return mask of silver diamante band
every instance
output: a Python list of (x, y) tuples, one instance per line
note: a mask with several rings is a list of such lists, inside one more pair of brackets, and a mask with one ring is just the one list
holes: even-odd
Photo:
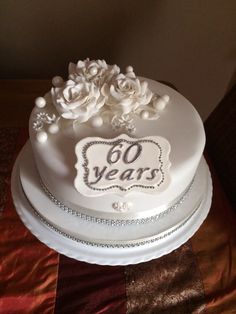
[(150, 223), (155, 222), (160, 219), (164, 217), (174, 210), (175, 210), (185, 201), (191, 190), (194, 182), (194, 177), (191, 182), (182, 195), (175, 203), (162, 212), (158, 214), (146, 218), (132, 219), (110, 219), (100, 218), (89, 215), (82, 213), (70, 208), (56, 198), (47, 188), (44, 183), (40, 180), (41, 185), (44, 191), (51, 201), (61, 209), (67, 213), (84, 220), (100, 224), (104, 224), (112, 226), (117, 226), (117, 227), (129, 225), (137, 225)]
[(156, 242), (161, 240), (171, 235), (177, 231), (187, 223), (190, 219), (196, 212), (200, 206), (201, 202), (200, 203), (194, 210), (182, 223), (178, 225), (173, 229), (159, 236), (154, 237), (154, 238), (134, 243), (121, 244), (113, 243), (115, 244), (105, 243), (101, 243), (85, 240), (80, 239), (76, 237), (70, 235), (63, 231), (62, 231), (49, 222), (43, 217), (42, 217), (36, 209), (34, 209), (34, 214), (39, 218), (41, 222), (54, 231), (63, 236), (78, 243), (95, 247), (108, 248), (115, 248), (113, 249), (120, 248), (129, 248), (138, 247)]

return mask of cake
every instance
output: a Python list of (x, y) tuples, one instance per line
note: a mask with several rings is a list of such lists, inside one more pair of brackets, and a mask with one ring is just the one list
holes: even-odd
[[(205, 143), (205, 134), (202, 121), (197, 112), (190, 102), (174, 89), (153, 80), (136, 76), (132, 67), (128, 66), (123, 75), (117, 65), (110, 66), (103, 60), (87, 60), (69, 64), (69, 74), (66, 80), (59, 76), (53, 77), (51, 90), (35, 100), (35, 106), (31, 114), (29, 124), (30, 142), (26, 148), (28, 157), (28, 162), (20, 162), (20, 179), (24, 192), (36, 215), (43, 223), (61, 235), (86, 245), (116, 248), (134, 247), (152, 243), (169, 235), (173, 235), (199, 211), (206, 194), (208, 175), (202, 155)], [(48, 201), (46, 206), (41, 199)]]

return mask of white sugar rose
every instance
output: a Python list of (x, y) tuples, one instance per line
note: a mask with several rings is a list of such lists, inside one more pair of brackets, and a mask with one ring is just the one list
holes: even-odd
[(78, 61), (78, 63), (77, 64), (71, 63), (69, 65), (69, 79), (73, 80), (75, 81), (80, 80), (81, 77), (85, 78), (85, 80), (94, 82), (96, 84), (100, 86), (106, 81), (110, 81), (111, 80), (113, 76), (117, 75), (120, 71), (119, 67), (115, 65), (113, 66), (109, 65), (103, 60), (91, 60), (87, 59), (83, 61)]
[(53, 102), (57, 110), (63, 118), (68, 119), (77, 119), (78, 122), (85, 122), (91, 117), (97, 113), (104, 104), (105, 100), (104, 96), (102, 96), (99, 89), (95, 84), (91, 82), (87, 82), (82, 78), (78, 79), (77, 82), (70, 80), (66, 81), (62, 87), (56, 87), (51, 89), (51, 93)]
[(120, 114), (127, 114), (131, 112), (135, 112), (143, 106), (148, 105), (152, 97), (153, 93), (149, 90), (147, 82), (144, 81), (142, 82), (137, 78), (133, 72), (130, 72), (125, 75), (119, 74), (116, 78), (112, 80), (111, 84), (104, 84), (101, 90), (102, 94), (106, 97), (106, 105), (110, 106), (110, 109), (114, 112)]

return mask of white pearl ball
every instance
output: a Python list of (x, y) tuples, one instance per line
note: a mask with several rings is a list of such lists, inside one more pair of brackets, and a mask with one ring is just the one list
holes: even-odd
[(103, 121), (102, 117), (98, 116), (94, 117), (91, 119), (91, 125), (96, 128), (99, 127), (101, 127), (103, 125)]
[(98, 71), (96, 67), (92, 66), (94, 67), (92, 67), (89, 69), (89, 73), (92, 75), (96, 75)]
[(161, 96), (154, 104), (155, 109), (160, 110), (160, 111), (164, 110), (165, 106), (166, 108), (166, 103), (162, 98)]
[(35, 100), (35, 105), (39, 108), (44, 108), (46, 105), (46, 101), (44, 97), (37, 97)]
[(164, 95), (161, 97), (167, 104), (169, 102), (170, 98), (168, 95)]
[(59, 129), (59, 126), (55, 123), (54, 123), (50, 125), (48, 129), (49, 133), (54, 134), (58, 133)]
[(132, 66), (128, 66), (126, 69), (126, 72), (133, 72), (133, 67)]
[(39, 143), (45, 143), (47, 141), (48, 137), (46, 132), (42, 131), (38, 132), (37, 131), (36, 138)]
[(145, 110), (143, 110), (140, 115), (141, 115), (141, 118), (144, 119), (148, 119), (149, 117), (149, 112)]
[(58, 76), (55, 76), (54, 78), (53, 76), (52, 83), (55, 87), (58, 87), (62, 86), (63, 82), (64, 82), (62, 77)]

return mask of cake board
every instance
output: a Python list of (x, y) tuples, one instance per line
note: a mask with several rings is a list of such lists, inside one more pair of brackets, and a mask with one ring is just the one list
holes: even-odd
[[(167, 232), (158, 237), (158, 236), (152, 241), (143, 241), (135, 246), (117, 247), (111, 247), (102, 245), (90, 244), (68, 236), (46, 221), (44, 219), (32, 205), (29, 201), (22, 187), (20, 177), (20, 167), (21, 163), (26, 163), (29, 158), (29, 144), (28, 142), (19, 155), (15, 163), (13, 170), (11, 183), (13, 200), (17, 211), (21, 219), (25, 225), (39, 240), (58, 252), (72, 258), (85, 262), (103, 265), (122, 265), (135, 264), (148, 261), (162, 256), (169, 253), (183, 244), (196, 232), (205, 219), (210, 209), (212, 194), (212, 186), (211, 177), (205, 160), (201, 164), (201, 171), (207, 175), (197, 179), (201, 180), (206, 180), (206, 191), (196, 211), (173, 232)], [(32, 176), (38, 188), (38, 195), (34, 196), (48, 208), (55, 206), (46, 196), (43, 196), (39, 182), (40, 178), (36, 175)], [(29, 171), (35, 174), (34, 164), (29, 162)], [(193, 189), (192, 193), (196, 192)]]

